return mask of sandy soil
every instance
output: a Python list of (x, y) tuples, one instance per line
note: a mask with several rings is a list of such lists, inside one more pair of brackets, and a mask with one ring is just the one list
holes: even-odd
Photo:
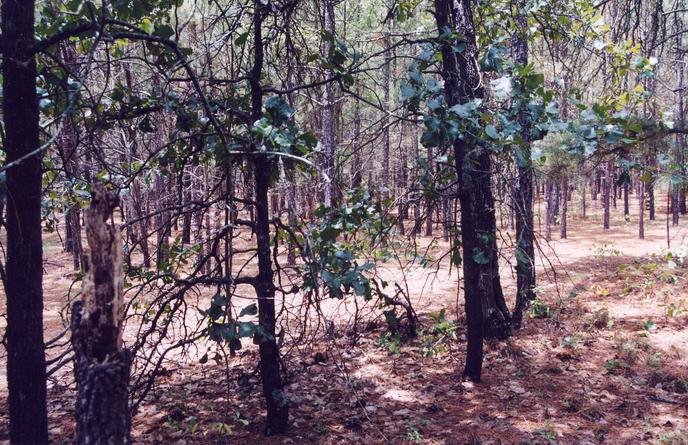
[[(204, 444), (208, 443), (325, 444), (425, 443), (430, 444), (640, 444), (688, 444), (688, 295), (685, 290), (688, 268), (667, 259), (665, 203), (659, 198), (657, 221), (646, 222), (646, 240), (637, 240), (637, 204), (633, 198), (630, 221), (624, 221), (620, 210), (613, 212), (612, 229), (603, 231), (599, 203), (589, 201), (589, 219), (577, 219), (575, 203), (566, 240), (559, 240), (557, 226), (553, 242), (540, 241), (539, 308), (549, 308), (549, 316), (528, 318), (525, 327), (506, 342), (488, 344), (482, 384), (463, 383), (459, 378), (464, 360), (464, 333), (461, 301), (457, 299), (458, 273), (444, 262), (438, 270), (412, 266), (403, 272), (393, 261), (382, 265), (379, 272), (388, 280), (405, 281), (417, 311), (421, 314), (424, 332), (418, 339), (397, 345), (385, 340), (381, 322), (363, 325), (356, 347), (345, 333), (320, 337), (307, 348), (293, 349), (288, 361), (288, 384), (293, 428), (287, 436), (264, 439), (261, 434), (262, 400), (255, 370), (255, 350), (248, 346), (229, 362), (199, 364), (196, 357), (167, 366), (159, 382), (134, 419), (133, 434), (136, 443)], [(46, 237), (45, 317), (47, 339), (62, 330), (60, 314), (71, 281), (70, 262), (54, 235)], [(69, 442), (73, 434), (72, 411), (73, 393), (61, 385), (50, 385), (51, 436), (56, 444)], [(343, 326), (356, 308), (351, 298), (325, 305), (325, 316)], [(445, 309), (459, 340), (442, 341), (432, 329), (437, 327), (430, 314)], [(670, 241), (674, 250), (688, 242), (688, 222), (683, 219), (678, 227), (670, 227)], [(514, 294), (509, 249), (505, 249), (502, 272), (506, 295)], [(438, 258), (448, 247), (440, 240), (431, 252)], [(6, 437), (7, 418), (0, 418), (0, 441)], [(428, 344), (434, 344), (437, 355), (427, 358)], [(0, 393), (4, 390), (4, 364), (0, 372)], [(315, 352), (325, 356), (325, 363), (313, 359)], [(397, 248), (401, 253), (408, 243), (402, 240)], [(504, 227), (503, 238), (513, 236)]]

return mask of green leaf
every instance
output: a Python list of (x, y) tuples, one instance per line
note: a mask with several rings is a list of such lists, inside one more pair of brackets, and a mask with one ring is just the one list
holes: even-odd
[(489, 258), (485, 253), (484, 251), (479, 248), (474, 248), (473, 251), (473, 260), (478, 264), (485, 265), (491, 262)]
[(496, 128), (492, 125), (487, 125), (485, 129), (485, 132), (487, 135), (489, 137), (496, 140), (499, 139), (499, 133)]
[(241, 310), (238, 317), (240, 318), (247, 315), (253, 316), (257, 314), (257, 307), (255, 303), (252, 303)]
[(141, 28), (148, 34), (152, 34), (154, 30), (154, 26), (152, 22), (148, 18), (144, 18), (141, 23)]

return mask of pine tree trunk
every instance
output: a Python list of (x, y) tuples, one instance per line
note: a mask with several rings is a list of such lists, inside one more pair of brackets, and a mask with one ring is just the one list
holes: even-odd
[[(529, 302), (535, 298), (534, 290), (536, 283), (534, 251), (533, 204), (533, 174), (530, 141), (530, 126), (524, 113), (520, 113), (519, 120), (522, 128), (521, 133), (523, 145), (514, 147), (521, 152), (517, 157), (518, 185), (515, 202), (515, 211), (517, 242), (516, 250), (517, 268), (517, 285), (516, 306), (514, 312), (514, 326), (520, 329), (523, 313)], [(524, 67), (529, 64), (526, 7), (526, 0), (519, 0), (517, 4), (518, 12), (516, 19), (519, 28), (513, 42), (515, 62)]]
[(568, 181), (568, 175), (564, 174), (561, 180), (561, 188), (563, 191), (564, 196), (563, 197), (561, 213), (560, 232), (560, 239), (567, 239), (567, 224), (568, 202), (568, 192), (569, 188)]
[(610, 162), (608, 161), (605, 168), (604, 172), (603, 191), (602, 189), (603, 197), (603, 209), (604, 213), (603, 222), (603, 229), (610, 229), (610, 204), (611, 182), (611, 169)]
[[(4, 0), (2, 4), (2, 38), (0, 43), (3, 57), (2, 71), (4, 136), (3, 145), (6, 154), (7, 226), (7, 258), (5, 273), (6, 314), (7, 322), (5, 337), (7, 356), (7, 369), (10, 442), (14, 444), (48, 444), (46, 401), (46, 367), (43, 332), (43, 296), (42, 287), (43, 259), (41, 226), (42, 152), (35, 152), (40, 147), (38, 98), (36, 91), (36, 62), (30, 48), (34, 43), (34, 0)], [(16, 164), (12, 163), (32, 153), (34, 154)]]
[[(426, 200), (426, 212), (427, 214), (426, 219), (425, 236), (433, 236), (433, 216), (434, 206), (433, 199), (429, 196)], [(434, 152), (432, 147), (427, 147), (428, 163), (428, 169), (431, 175), (435, 172), (434, 158)]]
[[(414, 224), (413, 235), (420, 235), (422, 230), (421, 195), (414, 199)], [(414, 157), (415, 161), (420, 159), (420, 153), (418, 133), (418, 123), (414, 121), (412, 129), (412, 144)], [(419, 181), (415, 181), (416, 186), (420, 186)], [(415, 176), (417, 177), (420, 175), (416, 174)]]
[[(324, 205), (333, 207), (336, 194), (337, 196), (335, 178), (335, 165), (336, 147), (335, 124), (336, 120), (335, 113), (335, 88), (333, 82), (328, 82), (324, 85), (323, 92), (323, 98), (321, 138), (323, 146), (323, 169), (327, 177), (324, 187)], [(323, 15), (323, 29), (329, 36), (324, 39), (323, 48), (323, 54), (327, 57), (332, 49), (333, 40), (335, 35), (335, 6), (336, 0), (323, 0), (322, 4), (324, 8)], [(333, 74), (331, 70), (326, 69), (324, 74), (325, 78), (330, 78)]]
[[(646, 185), (646, 192), (648, 205), (648, 209), (649, 213), (648, 217), (650, 221), (655, 221), (655, 207), (654, 178), (654, 174), (652, 178)], [(656, 154), (653, 153), (650, 157), (648, 162), (650, 167), (654, 170), (654, 167), (656, 167)]]
[[(463, 139), (456, 139), (453, 144), (455, 166), (459, 182), (459, 197), (461, 209), (461, 221), (465, 301), (468, 347), (464, 378), (479, 382), (481, 376), (483, 353), (483, 335), (501, 337), (508, 335), (510, 316), (502, 312), (502, 302), (498, 301), (500, 295), (496, 241), (493, 237), (496, 232), (496, 222), (491, 183), (492, 166), (489, 150), (476, 145), (474, 140), (469, 137)], [(467, 43), (466, 48), (460, 59), (449, 44), (442, 44), (442, 76), (445, 82), (445, 97), (449, 107), (482, 95), (480, 75), (476, 60), (477, 51), (471, 6), (469, 0), (454, 2), (450, 0), (435, 0), (435, 17), (438, 30), (450, 29), (460, 34)]]
[(640, 192), (638, 193), (639, 203), (639, 238), (643, 240), (645, 236), (644, 231), (644, 225), (645, 203), (645, 184), (641, 179), (639, 182)]
[[(70, 112), (64, 119), (62, 130), (58, 139), (58, 149), (62, 158), (66, 177), (73, 184), (76, 182), (79, 172), (77, 145), (77, 129)], [(78, 204), (71, 204), (66, 213), (66, 234), (65, 251), (72, 253), (73, 270), (80, 270), (82, 266), (82, 260), (83, 250), (81, 236), (81, 227), (80, 208)], [(73, 76), (76, 69), (76, 50), (70, 42), (60, 44), (60, 58), (65, 68), (68, 72), (68, 76)], [(66, 103), (65, 106), (68, 107), (72, 104)]]
[[(685, 55), (682, 46), (682, 37), (677, 39), (678, 58), (676, 68), (678, 75), (678, 87), (677, 114), (678, 126), (685, 129), (685, 113), (684, 96), (685, 80), (684, 65)], [(672, 223), (674, 226), (678, 225), (681, 212), (682, 212), (681, 205), (686, 202), (681, 200), (684, 193), (685, 184), (681, 180), (681, 183), (673, 185), (672, 204)], [(685, 147), (685, 135), (677, 132), (676, 137), (675, 161), (679, 168), (679, 174), (685, 175), (684, 159)]]
[[(364, 173), (361, 139), (361, 108), (360, 101), (356, 99), (354, 107), (354, 137), (352, 144), (354, 152), (353, 157), (353, 161), (351, 167), (353, 173), (352, 176), (352, 188), (357, 189), (361, 187)], [(356, 92), (358, 96), (361, 92), (360, 83), (356, 83)]]
[[(263, 392), (266, 401), (267, 415), (265, 429), (265, 435), (281, 434), (286, 431), (288, 424), (288, 404), (283, 389), (280, 366), (280, 354), (276, 339), (275, 287), (273, 283), (273, 274), (270, 243), (270, 223), (268, 211), (268, 197), (271, 167), (267, 157), (259, 155), (254, 157), (254, 168), (256, 207), (255, 227), (257, 244), (258, 274), (255, 278), (254, 285), (258, 301), (259, 324), (265, 335), (257, 337), (259, 344), (260, 370)], [(263, 47), (262, 26), (265, 6), (261, 0), (254, 0), (253, 30), (254, 34), (254, 64), (249, 78), (251, 97), (251, 119), (256, 122), (262, 115), (262, 93), (261, 81), (263, 65)], [(325, 0), (333, 8), (331, 0)]]
[(182, 196), (184, 204), (184, 210), (182, 222), (182, 228), (181, 241), (183, 245), (187, 245), (191, 243), (191, 227), (192, 219), (191, 204), (192, 198), (190, 169), (187, 166), (182, 173), (183, 176), (182, 181)]
[(586, 212), (587, 211), (586, 200), (586, 182), (584, 179), (581, 183), (581, 198), (580, 203), (581, 217), (584, 221), (587, 217)]
[(546, 209), (545, 220), (546, 233), (545, 237), (547, 241), (552, 241), (552, 229), (555, 209), (555, 205), (554, 188), (552, 179), (547, 179), (546, 186), (546, 194), (547, 204)]
[(128, 388), (130, 361), (129, 351), (123, 348), (121, 339), (124, 304), (122, 292), (123, 277), (121, 244), (119, 228), (107, 224), (118, 202), (116, 194), (106, 193), (101, 186), (93, 184), (91, 205), (86, 213), (86, 234), (89, 248), (82, 291), (82, 301), (75, 303), (72, 308), (72, 340), (75, 356), (75, 373), (78, 391), (76, 410), (77, 433), (76, 440), (79, 445), (124, 444), (130, 443), (129, 431), (131, 422), (128, 404)]

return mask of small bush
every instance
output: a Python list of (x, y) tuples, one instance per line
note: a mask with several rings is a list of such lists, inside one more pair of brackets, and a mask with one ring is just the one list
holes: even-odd
[(530, 318), (537, 319), (543, 319), (551, 317), (551, 310), (549, 305), (545, 303), (538, 299), (535, 299), (532, 303), (529, 313)]

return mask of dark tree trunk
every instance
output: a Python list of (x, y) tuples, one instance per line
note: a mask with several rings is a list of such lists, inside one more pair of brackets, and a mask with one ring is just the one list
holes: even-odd
[(586, 182), (584, 179), (581, 183), (581, 199), (580, 203), (581, 217), (582, 219), (586, 219), (586, 213), (587, 209), (586, 202)]
[[(420, 235), (422, 228), (421, 201), (421, 197), (419, 195), (418, 198), (414, 200), (414, 224), (413, 235)], [(420, 157), (418, 134), (418, 123), (414, 121), (412, 128), (412, 143), (414, 159), (419, 161)], [(419, 187), (418, 181), (414, 182)], [(417, 178), (418, 174), (415, 175)]]
[(130, 361), (129, 351), (123, 348), (121, 339), (124, 302), (122, 292), (123, 274), (120, 229), (108, 223), (118, 202), (116, 195), (107, 193), (99, 185), (93, 185), (92, 203), (86, 213), (86, 235), (89, 247), (82, 290), (82, 301), (75, 303), (72, 308), (72, 342), (75, 354), (75, 373), (78, 391), (76, 410), (77, 433), (76, 441), (79, 445), (130, 444), (130, 413), (128, 405), (128, 388)]
[[(254, 168), (256, 207), (256, 217), (255, 221), (258, 263), (258, 274), (255, 278), (254, 286), (258, 301), (259, 324), (266, 335), (259, 338), (260, 371), (263, 391), (266, 401), (267, 415), (265, 429), (265, 435), (281, 434), (286, 431), (288, 424), (288, 402), (283, 391), (283, 384), (280, 372), (280, 355), (275, 335), (276, 331), (275, 288), (273, 282), (273, 274), (270, 244), (270, 221), (268, 211), (268, 196), (271, 171), (271, 165), (267, 157), (259, 155), (254, 158)], [(265, 7), (261, 0), (254, 0), (255, 9), (253, 21), (254, 31), (254, 64), (250, 75), (251, 111), (252, 122), (258, 120), (262, 114), (262, 92), (261, 82), (263, 63), (263, 47), (262, 26)]]
[(191, 236), (192, 214), (190, 206), (192, 200), (191, 181), (190, 172), (188, 168), (185, 168), (183, 172), (182, 185), (182, 195), (185, 206), (182, 223), (182, 229), (181, 240), (182, 244), (186, 245), (191, 243)]
[[(354, 151), (353, 160), (351, 167), (352, 172), (352, 187), (356, 189), (360, 188), (362, 184), (362, 180), (364, 172), (361, 141), (361, 108), (360, 101), (356, 100), (355, 102), (354, 117), (354, 137), (352, 142), (352, 146)], [(360, 94), (360, 83), (356, 83), (356, 91), (359, 96)]]
[(610, 163), (608, 167), (610, 170), (608, 174), (610, 177), (612, 191), (611, 196), (611, 205), (614, 210), (618, 209), (617, 208), (617, 189), (616, 172), (616, 168), (614, 164)]
[[(509, 330), (509, 315), (503, 314), (497, 301), (499, 290), (496, 285), (499, 279), (497, 272), (496, 223), (491, 184), (492, 165), (489, 150), (476, 145), (474, 140), (468, 138), (455, 140), (453, 146), (455, 165), (459, 182), (459, 198), (461, 209), (461, 221), (465, 302), (468, 347), (464, 378), (480, 382), (482, 368), (484, 335), (504, 336)], [(441, 74), (445, 82), (445, 96), (449, 107), (482, 95), (480, 74), (477, 70), (476, 56), (477, 52), (471, 7), (469, 1), (435, 0), (435, 17), (439, 33), (447, 28), (460, 34), (467, 42), (466, 49), (460, 59), (449, 44), (442, 44), (443, 65)]]
[(610, 195), (612, 187), (611, 186), (611, 167), (610, 162), (607, 162), (604, 172), (603, 191), (602, 189), (603, 197), (603, 209), (604, 213), (603, 222), (603, 229), (610, 229)]
[(623, 187), (623, 195), (624, 215), (625, 217), (629, 216), (630, 212), (629, 207), (629, 185), (628, 181), (625, 181)]
[[(516, 249), (517, 269), (517, 288), (516, 303), (513, 320), (513, 325), (517, 328), (521, 327), (523, 313), (529, 302), (535, 298), (534, 290), (536, 282), (534, 255), (533, 202), (533, 174), (530, 141), (530, 126), (524, 113), (520, 113), (519, 120), (522, 128), (521, 135), (524, 144), (514, 147), (521, 152), (516, 156), (518, 172), (518, 188), (516, 193), (515, 208), (517, 243)], [(517, 6), (519, 11), (516, 20), (519, 29), (513, 41), (515, 62), (524, 67), (528, 65), (528, 47), (526, 5), (526, 0), (519, 0)]]
[(639, 203), (639, 238), (644, 240), (644, 225), (645, 203), (645, 182), (641, 179), (639, 182), (640, 192), (638, 193)]
[[(654, 178), (654, 174), (652, 178), (646, 185), (646, 190), (649, 214), (648, 217), (650, 221), (655, 221), (655, 207)], [(656, 154), (653, 154), (650, 158), (648, 163), (653, 171), (656, 164)]]
[(384, 32), (383, 36), (384, 54), (384, 60), (382, 76), (382, 81), (384, 114), (380, 122), (382, 129), (382, 172), (381, 170), (383, 192), (381, 195), (383, 199), (387, 199), (391, 188), (390, 175), (390, 143), (389, 112), (391, 109), (390, 85), (391, 81), (391, 66), (392, 60), (390, 46), (391, 45), (389, 32)]
[[(333, 82), (328, 82), (324, 85), (323, 92), (322, 124), (321, 135), (323, 146), (323, 169), (328, 178), (324, 186), (324, 204), (327, 206), (333, 206), (337, 194), (336, 187), (336, 167), (335, 163), (336, 155), (336, 145), (335, 124), (336, 120), (335, 93), (335, 86)], [(330, 35), (333, 39), (335, 35), (335, 6), (336, 0), (325, 0), (322, 2), (323, 8), (323, 30)], [(327, 58), (332, 47), (332, 42), (330, 38), (324, 39), (323, 49), (323, 53)], [(333, 74), (331, 70), (325, 69), (325, 77), (330, 78)]]
[[(685, 81), (684, 66), (685, 54), (682, 47), (682, 37), (676, 39), (678, 50), (678, 59), (676, 67), (679, 80), (678, 85), (677, 116), (679, 128), (685, 128), (685, 112), (684, 95)], [(678, 225), (680, 216), (682, 212), (681, 206), (686, 204), (682, 199), (684, 194), (684, 186), (683, 181), (673, 185), (672, 204), (672, 225)], [(679, 168), (679, 174), (685, 175), (684, 161), (685, 143), (685, 134), (676, 133), (675, 161)]]
[[(433, 213), (434, 207), (432, 198), (428, 197), (426, 200), (426, 212), (427, 214), (426, 219), (425, 236), (433, 236)], [(432, 147), (427, 147), (428, 160), (428, 169), (431, 174), (435, 171), (434, 161), (434, 155)]]
[(562, 185), (561, 185), (564, 195), (562, 203), (561, 215), (560, 230), (560, 239), (567, 239), (567, 230), (568, 196), (568, 192), (569, 188), (568, 181), (568, 177), (565, 173), (561, 180)]
[(4, 284), (7, 301), (7, 315), (6, 340), (9, 399), (10, 442), (14, 444), (44, 444), (48, 443), (46, 400), (46, 367), (43, 332), (41, 202), (42, 154), (36, 151), (40, 146), (38, 100), (36, 90), (36, 63), (30, 48), (34, 43), (34, 1), (4, 0), (2, 4), (3, 112), (5, 139), (3, 143), (6, 154), (7, 220), (7, 259)]
[(552, 179), (547, 179), (546, 184), (546, 196), (547, 202), (545, 219), (546, 233), (545, 237), (547, 241), (551, 241), (552, 237), (552, 227), (554, 223), (555, 207), (555, 191)]

